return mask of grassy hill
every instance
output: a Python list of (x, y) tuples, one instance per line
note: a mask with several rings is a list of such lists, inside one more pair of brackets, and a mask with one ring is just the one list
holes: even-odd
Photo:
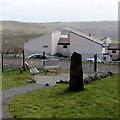
[[(80, 30), (80, 31), (88, 34), (89, 33), (94, 36), (103, 37), (109, 37), (114, 41), (112, 42), (116, 42), (118, 37), (118, 26), (117, 21), (102, 21), (94, 22), (96, 21), (90, 22), (62, 22), (44, 23), (38, 23), (26, 22), (10, 21), (0, 21), (1, 22), (2, 22), (2, 32), (3, 48), (7, 49), (4, 46), (9, 46), (11, 49), (11, 45), (12, 43), (12, 48), (15, 47), (23, 48), (23, 45), (26, 40), (30, 40), (41, 35), (54, 30), (62, 29), (66, 27), (71, 27), (75, 29)], [(6, 41), (7, 41), (7, 45), (6, 45)]]
[(118, 35), (117, 36), (118, 26), (117, 21), (106, 21), (90, 22), (62, 22), (46, 23), (37, 23), (25, 22), (9, 21), (2, 21), (2, 33), (3, 35), (10, 34), (10, 35), (17, 34), (41, 34), (55, 30), (60, 29), (62, 29), (66, 27), (70, 27), (80, 30), (81, 32), (90, 33), (97, 36), (105, 37), (107, 36), (113, 39), (116, 39)]

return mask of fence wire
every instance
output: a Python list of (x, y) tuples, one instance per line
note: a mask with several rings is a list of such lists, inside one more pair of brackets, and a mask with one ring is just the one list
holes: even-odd
[(21, 54), (11, 54), (5, 53), (1, 53), (1, 58), (2, 56), (1, 60), (2, 58), (1, 68), (2, 66), (2, 71), (8, 71), (12, 70), (17, 69), (20, 67), (22, 67), (23, 62), (23, 58), (22, 55), (24, 54), (19, 53)]
[[(9, 54), (5, 53), (1, 54), (1, 57), (2, 61), (1, 59), (2, 64), (1, 62), (2, 71), (7, 71), (17, 69), (23, 66), (24, 63), (22, 62), (26, 62), (28, 63), (30, 67), (41, 68), (43, 69), (44, 68), (44, 64), (42, 60), (44, 59), (40, 58), (36, 58), (38, 57), (34, 58), (34, 57), (29, 58), (30, 55), (34, 55), (32, 54), (36, 52), (31, 52), (31, 54), (29, 50), (28, 55), (26, 53), (26, 57), (22, 57), (24, 56), (24, 51), (23, 53), (15, 54)], [(119, 61), (115, 62), (113, 62), (107, 61), (103, 63), (102, 61), (98, 61), (97, 64), (97, 72), (105, 72), (110, 71), (114, 73), (118, 73), (119, 71), (120, 62)], [(94, 69), (94, 61), (92, 61), (94, 57), (94, 54), (82, 54), (82, 63), (83, 73), (86, 74), (93, 74), (95, 72)], [(60, 56), (60, 54), (54, 55), (53, 56), (48, 54), (47, 55), (47, 51), (45, 55), (46, 56), (48, 61), (51, 59), (58, 59), (59, 61), (60, 62), (56, 64), (58, 64), (62, 67), (59, 68), (59, 71), (64, 72), (70, 72), (70, 57), (68, 57)], [(49, 63), (51, 66), (55, 64), (55, 61), (53, 61)], [(98, 60), (99, 60), (102, 55), (98, 55)], [(38, 51), (37, 54), (39, 53)], [(40, 56), (42, 53), (41, 51), (41, 53)]]

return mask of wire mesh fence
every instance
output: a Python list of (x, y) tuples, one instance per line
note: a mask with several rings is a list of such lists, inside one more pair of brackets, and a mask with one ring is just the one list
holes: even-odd
[[(17, 69), (23, 66), (26, 61), (29, 65), (31, 67), (39, 68), (44, 69), (45, 64), (48, 64), (49, 62), (49, 66), (60, 66), (59, 69), (60, 72), (70, 72), (70, 57), (63, 56), (59, 54), (52, 55), (48, 54), (50, 52), (44, 52), (46, 53), (40, 52), (31, 52), (29, 51), (27, 56), (27, 52), (24, 56), (24, 52), (17, 54), (15, 54), (1, 53), (1, 58), (2, 64), (1, 62), (2, 71), (7, 71)], [(97, 72), (105, 72), (110, 71), (114, 73), (118, 73), (119, 71), (120, 62), (114, 62), (114, 63), (109, 61), (105, 61), (103, 62), (101, 58), (103, 56), (101, 55), (97, 55)], [(95, 73), (95, 63), (94, 58), (95, 54), (82, 54), (82, 63), (83, 73), (86, 74), (91, 74)], [(45, 56), (43, 59), (43, 55)], [(55, 61), (56, 60), (58, 61)]]
[(1, 70), (4, 71), (8, 71), (12, 70), (17, 69), (23, 65), (23, 59), (22, 55), (24, 55), (22, 53), (18, 54), (8, 53), (1, 53), (1, 62), (2, 60), (1, 66)]

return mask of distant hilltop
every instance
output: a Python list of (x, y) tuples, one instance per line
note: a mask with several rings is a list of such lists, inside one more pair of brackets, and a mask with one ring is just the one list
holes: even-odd
[(87, 34), (89, 34), (89, 33), (95, 36), (99, 36), (104, 37), (108, 36), (109, 37), (112, 39), (117, 40), (118, 36), (118, 25), (117, 21), (101, 21), (85, 22), (58, 22), (42, 23), (25, 22), (11, 21), (2, 21), (2, 34), (5, 35), (22, 34), (42, 34), (53, 31), (54, 30), (62, 29), (66, 27), (71, 27)]

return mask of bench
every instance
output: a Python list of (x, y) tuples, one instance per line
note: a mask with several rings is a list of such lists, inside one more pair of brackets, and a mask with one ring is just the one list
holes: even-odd
[(28, 63), (26, 61), (25, 64), (27, 68), (33, 76), (33, 77), (32, 81), (35, 82), (36, 82), (34, 78), (35, 74), (40, 72), (36, 69), (38, 68), (34, 68), (30, 67)]
[(43, 64), (43, 68), (47, 70), (46, 73), (47, 75), (47, 72), (51, 70), (55, 70), (56, 75), (57, 73), (57, 69), (61, 68), (59, 59), (49, 59), (47, 60), (42, 60)]

